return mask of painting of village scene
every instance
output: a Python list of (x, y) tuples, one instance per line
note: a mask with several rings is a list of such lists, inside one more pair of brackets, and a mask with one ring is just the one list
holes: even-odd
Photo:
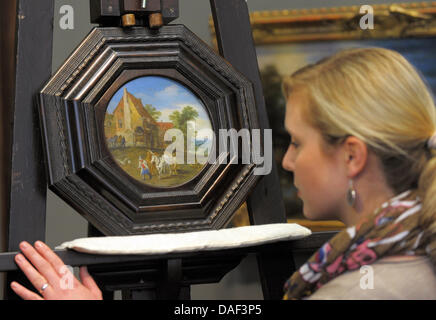
[[(132, 177), (146, 184), (157, 187), (173, 187), (182, 185), (197, 176), (204, 166), (196, 161), (189, 164), (187, 160), (182, 164), (176, 162), (175, 153), (166, 152), (167, 147), (173, 142), (164, 140), (165, 132), (170, 129), (179, 129), (184, 135), (185, 160), (187, 151), (188, 139), (187, 135), (188, 125), (195, 124), (195, 132), (205, 129), (212, 130), (210, 119), (201, 100), (183, 85), (171, 79), (158, 76), (146, 76), (131, 81), (122, 86), (111, 99), (107, 108), (104, 122), (106, 142), (113, 157), (119, 166)], [(191, 144), (198, 148), (210, 142), (207, 137), (195, 135)]]

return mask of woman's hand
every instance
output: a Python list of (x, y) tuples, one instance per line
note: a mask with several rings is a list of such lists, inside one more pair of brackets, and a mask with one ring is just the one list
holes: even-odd
[(33, 248), (29, 243), (25, 242), (20, 243), (20, 248), (24, 256), (21, 254), (15, 255), (15, 261), (19, 267), (38, 291), (40, 295), (27, 289), (16, 282), (11, 282), (11, 287), (17, 295), (26, 300), (102, 300), (102, 294), (94, 280), (88, 272), (86, 267), (80, 267), (80, 276), (82, 283), (76, 279), (60, 258), (45, 244), (38, 240)]

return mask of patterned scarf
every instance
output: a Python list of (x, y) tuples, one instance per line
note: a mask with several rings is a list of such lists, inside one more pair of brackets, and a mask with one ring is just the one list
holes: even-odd
[(426, 255), (423, 231), (419, 225), (419, 213), (422, 207), (419, 196), (415, 190), (408, 190), (386, 202), (371, 215), (361, 219), (357, 225), (348, 228), (340, 232), (324, 245), (303, 265), (290, 278), (284, 285), (285, 294), (283, 300), (300, 299), (311, 294), (332, 279), (349, 270), (355, 270), (364, 265), (371, 264), (383, 256), (396, 255)]

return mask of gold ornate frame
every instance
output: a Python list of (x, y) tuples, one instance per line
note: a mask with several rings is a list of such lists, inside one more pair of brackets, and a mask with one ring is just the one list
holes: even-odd
[[(323, 41), (378, 39), (401, 38), (412, 38), (436, 36), (436, 1), (428, 2), (385, 4), (371, 5), (374, 17), (374, 29), (361, 29), (359, 23), (365, 13), (360, 13), (361, 6), (353, 6), (309, 9), (260, 11), (251, 13), (250, 17), (255, 45), (284, 44), (301, 42)], [(296, 219), (287, 219), (291, 223), (298, 223), (309, 228), (313, 231), (322, 231), (343, 229), (345, 225), (338, 221), (315, 221)], [(238, 226), (249, 224), (246, 206), (243, 205), (233, 219), (233, 224)], [(217, 48), (215, 31), (212, 18), (210, 20), (210, 27), (213, 45)]]
[[(360, 6), (289, 10), (258, 11), (250, 13), (254, 41), (256, 45), (325, 40), (346, 40), (415, 37), (436, 36), (436, 1), (430, 2), (387, 4), (371, 5), (374, 11), (374, 29), (362, 30), (359, 25), (360, 20), (364, 14), (360, 13)], [(211, 20), (210, 25), (213, 40), (216, 47), (214, 25)]]

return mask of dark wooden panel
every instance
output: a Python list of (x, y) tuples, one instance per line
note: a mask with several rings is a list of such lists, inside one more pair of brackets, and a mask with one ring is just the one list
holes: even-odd
[(45, 238), (46, 183), (40, 131), (39, 126), (39, 118), (36, 106), (36, 95), (44, 83), (51, 75), (52, 38), (53, 28), (53, 0), (35, 1), (29, 0), (19, 0), (18, 5), (17, 38), (17, 43), (15, 75), (15, 87), (12, 104), (13, 111), (13, 142), (11, 159), (12, 167), (10, 209), (8, 247), (10, 251), (17, 250), (19, 242), (23, 240), (32, 241)]
[(0, 157), (0, 193), (1, 231), (1, 237), (2, 251), (6, 250), (5, 246), (7, 237), (7, 213), (9, 210), (9, 199), (11, 164), (10, 160), (12, 148), (12, 130), (11, 126), (12, 120), (12, 110), (14, 86), (15, 46), (16, 2), (15, 0), (9, 1), (0, 1), (0, 40), (1, 44), (0, 57), (1, 70), (0, 75), (0, 110), (1, 114), (0, 121), (0, 150), (2, 150)]
[[(0, 238), (1, 251), (5, 251), (7, 246), (8, 215), (9, 209), (9, 201), (11, 170), (11, 163), (10, 161), (12, 149), (12, 129), (11, 127), (13, 94), (14, 88), (15, 43), (16, 9), (17, 5), (16, 0), (0, 1), (0, 41), (1, 45), (0, 56), (0, 110), (1, 114), (0, 119), (0, 150), (2, 150), (0, 157)], [(4, 274), (1, 274), (1, 286), (4, 282)]]
[[(18, 0), (16, 10), (11, 5), (5, 15), (17, 16), (15, 32), (15, 43), (16, 49), (14, 55), (16, 60), (10, 78), (15, 86), (8, 91), (8, 108), (10, 108), (9, 129), (11, 133), (9, 137), (10, 149), (6, 152), (11, 152), (7, 160), (11, 166), (8, 170), (11, 174), (7, 183), (7, 195), (10, 201), (8, 210), (9, 224), (7, 236), (7, 251), (16, 251), (20, 242), (24, 240), (31, 242), (45, 239), (46, 191), (46, 182), (38, 114), (36, 106), (36, 95), (44, 83), (51, 76), (53, 20), (54, 6), (53, 0), (43, 0), (39, 1), (27, 0)], [(7, 275), (7, 283), (22, 275), (12, 273)], [(15, 298), (14, 294), (6, 288), (6, 298)]]
[[(244, 0), (211, 0), (212, 10), (214, 18), (220, 54), (253, 83), (258, 114), (261, 129), (266, 129), (270, 128), (267, 114), (266, 112), (262, 86), (257, 61), (257, 57), (252, 37), (247, 5)], [(251, 212), (254, 224), (261, 224), (282, 222), (286, 222), (285, 210), (276, 167), (274, 161), (272, 161), (272, 170), (270, 174), (263, 177), (251, 194), (247, 202)]]
[[(261, 130), (270, 128), (267, 116), (258, 66), (256, 53), (252, 36), (247, 3), (243, 0), (210, 0), (220, 54), (232, 64), (235, 68), (241, 72), (253, 83)], [(286, 223), (286, 215), (275, 162), (272, 159), (272, 170), (269, 175), (262, 177), (247, 199), (247, 205), (252, 224)], [(282, 285), (291, 272), (295, 269), (291, 255), (273, 256), (269, 254), (258, 255), (260, 275), (265, 299), (278, 299), (282, 297)]]

